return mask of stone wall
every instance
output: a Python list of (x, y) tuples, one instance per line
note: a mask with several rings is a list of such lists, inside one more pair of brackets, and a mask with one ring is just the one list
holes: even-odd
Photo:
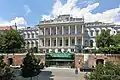
[(75, 67), (80, 68), (82, 68), (84, 61), (84, 55), (83, 55), (80, 53), (76, 53), (75, 56)]
[[(4, 62), (8, 64), (9, 64), (9, 63), (8, 59), (11, 58), (13, 59), (13, 64), (12, 65), (16, 66), (20, 66), (23, 62), (23, 60), (26, 55), (25, 53), (16, 53), (14, 54), (10, 54), (6, 55), (8, 54), (3, 54), (4, 58)], [(40, 57), (41, 63), (42, 61), (45, 65), (45, 54), (41, 54), (39, 53), (34, 55), (37, 56), (39, 59)]]
[(117, 54), (113, 55), (107, 55), (107, 61), (109, 61), (113, 62), (117, 64), (120, 64), (120, 54)]
[(107, 56), (101, 55), (89, 55), (88, 60), (88, 67), (91, 68), (96, 66), (96, 62), (99, 58), (100, 59), (104, 60), (105, 63), (107, 59)]
[[(95, 68), (96, 64), (96, 61), (99, 59), (103, 59), (105, 64), (106, 61), (111, 61), (117, 64), (120, 64), (120, 55), (91, 55), (91, 53), (88, 57), (87, 63), (88, 61), (88, 67), (91, 68), (94, 66)], [(23, 60), (26, 54), (24, 53), (20, 54), (22, 53), (18, 53), (14, 54), (7, 54), (9, 55), (5, 54), (1, 54), (4, 56), (4, 62), (7, 63), (8, 63), (8, 58), (12, 58), (13, 60), (13, 64), (12, 65), (18, 66), (22, 64), (23, 62)], [(84, 54), (80, 53), (76, 53), (75, 56), (75, 67), (79, 68), (83, 68), (84, 62)], [(34, 55), (41, 59), (41, 62), (45, 64), (45, 54), (39, 53)]]

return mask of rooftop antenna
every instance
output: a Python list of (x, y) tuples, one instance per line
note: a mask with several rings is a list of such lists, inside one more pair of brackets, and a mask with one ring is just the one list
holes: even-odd
[(15, 28), (17, 31), (17, 26), (15, 22)]

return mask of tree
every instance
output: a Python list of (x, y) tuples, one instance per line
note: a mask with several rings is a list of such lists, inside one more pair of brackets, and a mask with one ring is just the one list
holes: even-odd
[(114, 36), (115, 44), (116, 46), (120, 46), (120, 33), (119, 33), (115, 35)]
[(93, 72), (86, 74), (85, 77), (86, 80), (120, 80), (120, 66), (115, 64), (111, 62), (106, 62), (105, 66), (104, 64), (98, 64), (93, 71)]
[(38, 75), (36, 74), (40, 72), (40, 64), (39, 66), (40, 62), (40, 59), (38, 59), (35, 57), (33, 53), (28, 53), (24, 59), (22, 67), (22, 76), (27, 77), (31, 77), (35, 75)]
[(110, 35), (110, 30), (105, 30), (107, 31), (103, 30), (102, 29), (100, 36), (99, 34), (96, 38), (96, 43), (98, 48), (101, 47), (109, 47), (110, 45), (114, 45), (114, 41), (115, 42), (113, 38), (113, 35)]
[(13, 72), (13, 69), (12, 69), (4, 63), (3, 58), (3, 56), (0, 56), (0, 80), (14, 80), (15, 78), (15, 76)]
[(12, 50), (12, 51), (16, 49), (20, 49), (24, 43), (24, 40), (16, 30), (8, 30), (10, 31), (5, 31), (4, 33), (0, 35), (0, 48), (1, 50), (5, 50), (9, 51)]

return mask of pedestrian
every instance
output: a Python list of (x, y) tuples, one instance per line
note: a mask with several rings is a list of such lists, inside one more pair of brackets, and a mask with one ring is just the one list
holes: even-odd
[(78, 74), (78, 68), (75, 69), (75, 74)]

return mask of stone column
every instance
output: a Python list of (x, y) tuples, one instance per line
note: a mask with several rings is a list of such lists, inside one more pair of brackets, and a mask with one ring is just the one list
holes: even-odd
[(46, 28), (44, 28), (44, 34), (45, 36), (45, 32)]
[(82, 37), (81, 48), (82, 50), (81, 51), (83, 54), (83, 50), (84, 40), (84, 35), (83, 37), (84, 31), (84, 24), (82, 24)]
[(64, 45), (64, 37), (62, 37), (62, 48)]
[(56, 36), (57, 34), (57, 26), (56, 28)]
[(51, 34), (51, 26), (50, 28), (50, 36)]
[(77, 37), (75, 37), (75, 45), (77, 45)]
[(62, 34), (64, 34), (64, 26), (62, 26)]
[(57, 36), (56, 38), (56, 48), (57, 46)]
[(52, 42), (50, 37), (50, 39), (50, 46), (51, 48), (51, 44)]
[(68, 38), (68, 45), (71, 46), (71, 45), (70, 42), (71, 44), (70, 37), (68, 37)]
[(44, 48), (46, 45), (45, 46), (46, 41), (45, 43), (45, 37), (44, 40)]
[(75, 34), (77, 34), (77, 26), (75, 24)]
[(69, 35), (71, 31), (69, 30), (71, 30), (69, 25), (68, 27), (68, 33)]

